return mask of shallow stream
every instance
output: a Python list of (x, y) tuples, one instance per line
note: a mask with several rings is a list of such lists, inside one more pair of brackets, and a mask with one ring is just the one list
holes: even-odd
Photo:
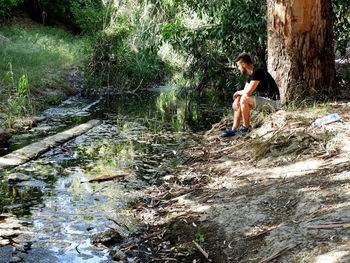
[[(12, 150), (91, 119), (101, 119), (103, 123), (84, 134), (47, 152), (35, 160), (8, 171), (0, 171), (0, 262), (28, 262), (32, 263), (49, 262), (113, 262), (106, 249), (93, 246), (90, 239), (92, 234), (112, 227), (118, 228), (110, 219), (120, 222), (128, 227), (132, 231), (136, 230), (139, 224), (138, 218), (130, 212), (130, 204), (144, 201), (138, 190), (148, 184), (157, 184), (162, 176), (176, 174), (178, 167), (182, 164), (181, 150), (197, 143), (200, 138), (197, 132), (207, 130), (222, 114), (223, 109), (215, 106), (219, 103), (211, 96), (199, 99), (188, 95), (179, 96), (176, 89), (164, 87), (134, 94), (88, 99), (77, 96), (69, 99), (59, 106), (43, 112), (41, 122), (26, 134), (15, 136), (12, 140)], [(89, 179), (107, 175), (111, 176), (120, 174), (124, 176), (120, 179), (99, 183), (87, 183)], [(127, 234), (125, 229), (119, 227), (119, 232)], [(26, 180), (19, 179), (24, 174)]]

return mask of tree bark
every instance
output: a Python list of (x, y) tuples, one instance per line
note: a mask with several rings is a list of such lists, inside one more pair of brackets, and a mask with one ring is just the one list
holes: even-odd
[(267, 0), (268, 4), (267, 16), (268, 44), (268, 70), (275, 79), (280, 90), (282, 102), (286, 102), (299, 101), (308, 98), (316, 99), (325, 98), (334, 94), (335, 74), (332, 23), (332, 9), (331, 0)]

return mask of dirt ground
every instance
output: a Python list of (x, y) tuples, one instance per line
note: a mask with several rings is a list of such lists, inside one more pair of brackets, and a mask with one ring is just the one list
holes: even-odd
[[(308, 109), (290, 112), (281, 111), (268, 115), (256, 113), (252, 116), (253, 130), (249, 135), (222, 139), (218, 136), (230, 123), (230, 119), (224, 120), (208, 131), (202, 144), (184, 152), (184, 166), (179, 168), (179, 174), (165, 176), (161, 184), (148, 187), (145, 192), (149, 201), (147, 206), (133, 207), (141, 216), (147, 234), (139, 234), (142, 241), (138, 246), (139, 256), (142, 262), (264, 262), (299, 263), (306, 262), (321, 263), (350, 262), (350, 116), (350, 102), (332, 103), (326, 111)], [(341, 120), (334, 123), (311, 128), (311, 123), (316, 119), (329, 113), (338, 113)]]

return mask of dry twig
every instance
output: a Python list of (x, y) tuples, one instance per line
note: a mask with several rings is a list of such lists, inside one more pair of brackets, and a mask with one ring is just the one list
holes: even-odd
[(248, 240), (252, 240), (268, 235), (271, 231), (275, 229), (277, 227), (273, 227), (273, 228), (268, 229), (261, 232), (257, 234), (250, 236), (244, 239)]
[(333, 224), (329, 224), (321, 225), (309, 226), (306, 228), (311, 229), (326, 229), (343, 228), (350, 228), (350, 223), (337, 223)]
[(197, 242), (193, 240), (194, 241), (192, 241), (197, 248), (210, 263), (212, 261), (209, 259), (209, 255)]
[(129, 174), (118, 174), (120, 175), (110, 176), (102, 176), (88, 180), (87, 182), (92, 183), (97, 182), (101, 182), (113, 180), (117, 178), (119, 178), (127, 176)]
[(299, 243), (291, 247), (287, 247), (281, 250), (275, 254), (259, 262), (260, 263), (266, 263), (270, 262), (275, 259), (283, 255), (292, 249), (300, 245), (302, 243)]
[(151, 260), (156, 261), (177, 261), (177, 259), (173, 258), (156, 258), (152, 257)]
[(130, 229), (124, 224), (116, 220), (109, 218), (107, 219), (113, 222), (117, 225), (122, 227), (127, 230), (130, 231)]

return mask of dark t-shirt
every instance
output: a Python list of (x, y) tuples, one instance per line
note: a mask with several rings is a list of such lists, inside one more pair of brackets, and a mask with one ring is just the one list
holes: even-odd
[(253, 74), (248, 76), (247, 83), (250, 83), (251, 80), (255, 80), (259, 81), (259, 83), (255, 91), (255, 92), (258, 96), (267, 97), (273, 99), (279, 99), (280, 96), (278, 88), (273, 78), (272, 77), (264, 68), (260, 67), (254, 67)]

